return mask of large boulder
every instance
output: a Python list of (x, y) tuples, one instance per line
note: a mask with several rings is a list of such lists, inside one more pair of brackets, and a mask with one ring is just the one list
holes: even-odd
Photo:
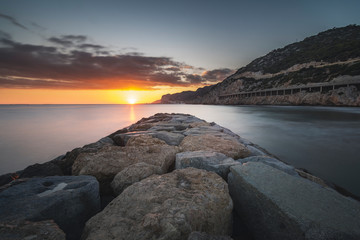
[(260, 162), (249, 162), (246, 164), (233, 166), (230, 168), (231, 172), (228, 177), (230, 193), (234, 202), (234, 207), (237, 213), (241, 216), (256, 239), (309, 239), (326, 240), (324, 239), (351, 240), (360, 239), (360, 203), (350, 198), (345, 197), (331, 189), (323, 187), (306, 179), (292, 176), (284, 172)]
[(88, 176), (53, 176), (55, 177), (33, 178), (11, 186), (0, 192), (0, 221), (5, 222), (19, 220), (40, 221), (42, 220), (53, 219), (67, 235), (69, 239), (75, 239), (79, 237), (82, 229), (86, 221), (100, 210), (99, 188), (98, 183), (94, 177)]
[(231, 228), (232, 201), (228, 193), (227, 183), (220, 177), (214, 173), (203, 170), (191, 168), (176, 170), (170, 173), (162, 175), (154, 175), (132, 185), (127, 188), (101, 212), (89, 220), (86, 224), (82, 238), (89, 240), (101, 239), (105, 240), (110, 239), (124, 239), (128, 240), (135, 239), (186, 239), (192, 231), (201, 231), (216, 235), (228, 235)]
[(136, 182), (138, 182), (145, 178), (146, 178), (154, 174), (163, 174), (163, 172), (159, 166), (156, 166), (142, 162), (128, 166), (116, 175), (111, 183), (111, 186), (115, 194), (118, 195), (126, 188)]
[(261, 162), (265, 164), (280, 170), (291, 175), (295, 176), (299, 176), (299, 175), (293, 166), (287, 164), (277, 159), (267, 156), (252, 156), (250, 157), (249, 157), (237, 160), (238, 162), (243, 164), (249, 162)]
[(240, 163), (235, 161), (232, 159), (221, 153), (206, 151), (194, 151), (192, 152), (182, 152), (176, 154), (176, 158), (175, 169), (181, 169), (189, 167), (197, 168), (206, 170), (214, 172), (221, 176), (226, 181), (230, 166), (232, 166)]
[(248, 157), (250, 154), (250, 152), (245, 146), (234, 139), (224, 139), (224, 138), (208, 134), (202, 135), (190, 135), (185, 137), (181, 143), (180, 146), (183, 151), (198, 151), (200, 150), (217, 152), (222, 153), (231, 158), (235, 159)]
[(95, 177), (99, 181), (102, 194), (111, 192), (110, 183), (115, 175), (129, 165), (134, 164), (130, 160), (128, 161), (126, 154), (121, 147), (115, 146), (108, 146), (103, 148), (96, 152), (86, 152), (80, 153), (74, 162), (72, 169), (72, 175), (90, 175)]
[(170, 146), (160, 139), (154, 138), (149, 135), (137, 135), (139, 136), (134, 136), (129, 139), (125, 147), (113, 146), (107, 146), (94, 153), (82, 153), (78, 156), (73, 165), (73, 175), (88, 175), (95, 176), (99, 182), (102, 194), (111, 194), (112, 190), (110, 184), (117, 173), (121, 172), (122, 170), (131, 165), (136, 163), (143, 162), (160, 167), (162, 173), (166, 173), (170, 167), (175, 161), (175, 155), (178, 151), (178, 148), (174, 146)]
[(26, 221), (4, 222), (0, 223), (0, 239), (3, 240), (66, 240), (65, 234), (58, 226), (58, 225), (51, 220), (47, 220), (45, 221), (34, 222)]

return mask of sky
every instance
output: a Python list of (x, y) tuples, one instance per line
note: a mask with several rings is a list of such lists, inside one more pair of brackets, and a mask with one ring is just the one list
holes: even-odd
[(342, 27), (352, 24), (360, 24), (360, 0), (271, 0), (232, 0), (212, 1), (192, 0), (172, 1), (154, 0), (150, 1), (134, 0), (130, 1), (114, 0), (0, 0), (0, 104), (102, 104), (150, 103), (161, 98), (164, 94), (196, 89), (222, 80), (253, 60), (264, 55), (273, 50), (334, 27)]

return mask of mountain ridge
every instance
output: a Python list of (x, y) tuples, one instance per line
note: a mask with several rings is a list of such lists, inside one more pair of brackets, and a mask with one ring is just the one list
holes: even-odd
[(360, 100), (359, 85), (352, 85), (345, 88), (334, 89), (325, 93), (301, 92), (295, 95), (278, 97), (273, 96), (261, 97), (236, 98), (228, 99), (224, 98), (220, 99), (219, 96), (228, 94), (246, 92), (257, 91), (274, 88), (281, 88), (319, 83), (329, 84), (351, 78), (360, 80), (360, 26), (354, 25), (350, 25), (342, 28), (334, 28), (304, 39), (304, 40), (290, 44), (282, 48), (276, 49), (261, 57), (257, 58), (244, 67), (240, 68), (233, 74), (222, 81), (216, 84), (200, 88), (195, 91), (188, 91), (180, 93), (164, 95), (161, 100), (161, 103), (182, 103), (205, 104), (255, 104), (318, 105), (360, 106)]

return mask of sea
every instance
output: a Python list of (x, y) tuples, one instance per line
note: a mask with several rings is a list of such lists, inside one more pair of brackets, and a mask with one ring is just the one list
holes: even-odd
[(185, 113), (194, 115), (209, 122), (214, 122), (231, 130), (241, 136), (260, 146), (280, 159), (298, 168), (305, 169), (311, 173), (337, 185), (360, 197), (360, 108), (342, 107), (286, 106), (234, 106), (212, 105), (192, 105), (140, 104), (138, 105), (0, 105), (0, 174), (17, 171), (35, 163), (42, 163), (53, 159), (73, 149), (98, 140), (117, 130), (128, 126), (144, 117), (148, 117), (157, 113)]

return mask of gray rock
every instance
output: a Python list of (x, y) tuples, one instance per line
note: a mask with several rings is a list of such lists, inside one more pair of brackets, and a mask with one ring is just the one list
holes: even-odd
[(29, 166), (24, 169), (20, 176), (22, 178), (40, 177), (49, 176), (61, 176), (64, 174), (63, 173), (59, 166), (55, 164), (52, 162), (47, 162), (45, 163), (39, 164), (37, 163)]
[(187, 240), (232, 240), (232, 238), (228, 236), (220, 235), (213, 235), (202, 232), (198, 232), (196, 231), (190, 234)]
[(286, 164), (274, 158), (272, 158), (268, 156), (251, 156), (253, 157), (249, 157), (237, 160), (239, 162), (243, 164), (249, 162), (261, 162), (265, 164), (275, 168), (293, 176), (299, 176), (299, 175), (293, 166)]
[(58, 225), (51, 220), (45, 220), (47, 221), (34, 222), (26, 221), (4, 222), (0, 223), (0, 239), (3, 240), (66, 240), (65, 234), (58, 226)]
[(251, 145), (247, 145), (247, 147), (250, 151), (251, 152), (251, 156), (263, 156), (267, 154), (265, 153), (259, 149)]
[(230, 193), (234, 202), (234, 207), (236, 211), (242, 218), (256, 239), (307, 239), (326, 240), (324, 239), (351, 240), (360, 239), (360, 203), (350, 198), (345, 197), (334, 191), (302, 178), (292, 176), (260, 162), (248, 162), (247, 164), (234, 166), (230, 168), (231, 172), (228, 177)]
[(184, 138), (184, 135), (177, 133), (162, 131), (158, 131), (160, 132), (155, 132), (153, 136), (154, 137), (158, 138), (164, 141), (169, 145), (178, 146)]
[(221, 153), (214, 152), (208, 151), (193, 151), (191, 152), (182, 152), (176, 154), (176, 169), (181, 169), (185, 168), (190, 167), (201, 169), (214, 172), (221, 176), (222, 178), (226, 180), (228, 175), (230, 166), (236, 165), (237, 164), (241, 164)]
[(53, 176), (55, 177), (36, 178), (32, 178), (27, 181), (12, 186), (0, 192), (0, 207), (1, 211), (0, 218), (1, 222), (19, 220), (40, 221), (42, 220), (53, 219), (67, 235), (69, 239), (75, 239), (79, 237), (84, 224), (92, 216), (100, 210), (99, 188), (98, 183), (94, 177), (88, 176)]
[(146, 239), (186, 239), (192, 231), (204, 231), (210, 234), (219, 235), (226, 235), (230, 233), (231, 223), (231, 215), (233, 206), (228, 190), (227, 183), (216, 174), (203, 170), (191, 168), (176, 170), (170, 173), (162, 175), (154, 175), (132, 185), (127, 188), (102, 211), (87, 222), (82, 237), (83, 240), (102, 240), (115, 239), (119, 240)]

